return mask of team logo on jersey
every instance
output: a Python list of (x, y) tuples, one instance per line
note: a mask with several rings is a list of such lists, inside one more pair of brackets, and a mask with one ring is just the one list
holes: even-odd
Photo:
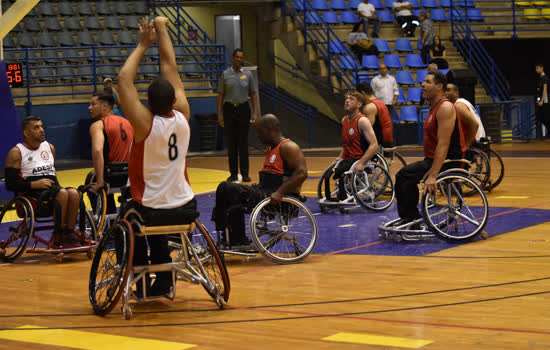
[(353, 135), (354, 134), (354, 130), (355, 129), (351, 128), (349, 130), (349, 135)]
[(48, 160), (49, 158), (49, 153), (46, 151), (42, 151), (40, 154), (41, 158), (44, 160)]
[(29, 157), (28, 160), (30, 162), (34, 159), (31, 157)]
[(276, 154), (273, 154), (270, 158), (270, 163), (274, 163), (274, 162), (276, 159)]

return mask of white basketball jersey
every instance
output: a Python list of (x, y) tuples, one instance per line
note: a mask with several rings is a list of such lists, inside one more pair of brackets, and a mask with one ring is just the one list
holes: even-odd
[(21, 163), (20, 174), (23, 179), (33, 176), (55, 176), (56, 174), (54, 164), (54, 156), (50, 145), (47, 141), (43, 141), (37, 149), (33, 150), (28, 148), (20, 142), (16, 146), (19, 150), (21, 154)]
[(479, 141), (482, 137), (486, 137), (486, 134), (480, 117), (472, 104), (467, 100), (463, 98), (460, 98), (456, 100), (455, 104), (460, 102), (465, 104), (474, 116), (478, 123), (478, 129), (475, 138), (476, 141)]
[(159, 209), (169, 209), (182, 206), (189, 202), (194, 196), (188, 180), (186, 169), (186, 157), (189, 145), (190, 133), (189, 123), (181, 112), (173, 110), (173, 117), (154, 116), (149, 134), (142, 142), (133, 144), (131, 149), (129, 165), (129, 179), (132, 198), (143, 206)]

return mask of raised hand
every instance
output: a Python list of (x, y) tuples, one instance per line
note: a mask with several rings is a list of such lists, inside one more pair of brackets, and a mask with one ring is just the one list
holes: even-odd
[(149, 22), (147, 17), (141, 19), (141, 23), (139, 25), (139, 45), (142, 45), (147, 48), (153, 44), (156, 38), (156, 32), (154, 27), (153, 26), (153, 21)]

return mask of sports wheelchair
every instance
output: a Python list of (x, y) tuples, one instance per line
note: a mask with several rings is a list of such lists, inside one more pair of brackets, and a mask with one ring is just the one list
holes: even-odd
[[(394, 187), (392, 177), (384, 164), (387, 164), (384, 158), (380, 153), (376, 153), (372, 162), (367, 163), (363, 172), (357, 174), (354, 170), (357, 161), (337, 180), (334, 179), (334, 172), (341, 160), (335, 162), (328, 167), (322, 175), (318, 184), (318, 195), (321, 212), (325, 212), (327, 208), (338, 208), (342, 213), (346, 211), (346, 207), (362, 207), (368, 210), (377, 211), (382, 211), (387, 209), (393, 202), (395, 195)], [(345, 197), (343, 200), (338, 200), (339, 194), (338, 181), (344, 181)], [(331, 182), (335, 185), (331, 189)]]
[[(210, 234), (198, 220), (198, 212), (190, 224), (162, 226), (145, 226), (143, 218), (135, 209), (130, 209), (122, 217), (118, 217), (103, 235), (92, 263), (89, 282), (89, 298), (95, 313), (102, 316), (107, 315), (116, 305), (122, 296), (121, 310), (125, 319), (129, 319), (134, 315), (129, 303), (131, 299), (140, 302), (145, 300), (165, 297), (173, 301), (176, 295), (176, 280), (183, 280), (196, 284), (200, 284), (214, 300), (219, 308), (223, 308), (229, 299), (230, 287), (230, 280), (224, 263)], [(133, 266), (134, 246), (134, 234), (139, 237), (147, 237), (155, 235), (166, 235), (171, 251), (172, 262), (163, 264), (155, 264), (139, 266)], [(167, 271), (172, 272), (172, 286), (170, 291), (167, 295), (159, 296), (150, 296), (146, 286), (150, 274)], [(136, 291), (131, 290), (136, 284)], [(181, 215), (177, 220), (181, 221)], [(141, 286), (141, 292), (137, 291)]]
[[(0, 215), (0, 259), (6, 262), (13, 262), (25, 251), (32, 238), (32, 246), (26, 252), (37, 254), (56, 254), (56, 262), (61, 262), (65, 254), (81, 252), (86, 253), (88, 258), (92, 258), (97, 244), (94, 240), (96, 233), (96, 227), (91, 217), (87, 211), (79, 211), (77, 222), (78, 233), (74, 233), (83, 245), (78, 247), (64, 247), (55, 242), (55, 235), (53, 234), (56, 224), (52, 211), (47, 200), (40, 200), (30, 197), (16, 195), (2, 205)], [(10, 193), (6, 190), (4, 182), (0, 182), (0, 190), (5, 196)], [(46, 233), (42, 234), (38, 233), (47, 231), (51, 231), (50, 235)], [(82, 203), (82, 193), (80, 199)]]
[(224, 240), (218, 236), (218, 243), (221, 253), (248, 257), (255, 256), (258, 252), (268, 259), (276, 263), (283, 264), (296, 263), (306, 258), (314, 249), (317, 243), (318, 231), (316, 220), (311, 212), (304, 203), (307, 197), (301, 196), (284, 195), (280, 204), (272, 204), (269, 197), (264, 199), (253, 207), (239, 204), (228, 208), (226, 215), (235, 207), (240, 207), (245, 213), (249, 213), (249, 231), (253, 246), (244, 246), (234, 247), (230, 245), (229, 229), (226, 227)]
[[(488, 219), (488, 203), (487, 198), (481, 187), (470, 177), (470, 173), (466, 170), (461, 168), (453, 168), (443, 171), (436, 177), (436, 191), (432, 193), (424, 193), (421, 198), (421, 218), (407, 223), (402, 223), (400, 218), (391, 221), (380, 225), (378, 229), (380, 238), (398, 241), (414, 241), (430, 239), (436, 236), (448, 241), (463, 241), (472, 239), (481, 233), (483, 238), (488, 238), (487, 234), (483, 231)], [(456, 162), (471, 163), (463, 158), (462, 160), (446, 160), (445, 163)], [(465, 197), (465, 191), (469, 191), (470, 195)], [(425, 181), (426, 175), (421, 182)]]
[(121, 192), (121, 188), (127, 184), (128, 180), (128, 163), (124, 162), (111, 162), (106, 165), (104, 173), (104, 180), (105, 186), (96, 193), (92, 192), (92, 188), (95, 183), (95, 169), (87, 174), (84, 185), (78, 188), (82, 194), (83, 198), (81, 210), (85, 210), (89, 212), (97, 228), (97, 237), (98, 241), (104, 231), (106, 231), (117, 216), (116, 207), (114, 196)]
[(490, 191), (496, 187), (502, 182), (504, 175), (504, 164), (500, 155), (489, 146), (493, 143), (490, 137), (487, 138), (483, 138), (478, 142), (473, 143), (468, 151), (473, 152), (474, 156), (472, 162), (479, 164), (478, 169), (480, 181), (476, 181), (485, 190)]

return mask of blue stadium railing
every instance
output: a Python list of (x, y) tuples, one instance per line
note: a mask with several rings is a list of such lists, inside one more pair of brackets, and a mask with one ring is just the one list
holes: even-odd
[[(316, 49), (326, 62), (328, 70), (327, 78), (330, 84), (330, 78), (333, 74), (345, 85), (345, 90), (337, 86), (333, 86), (334, 89), (341, 92), (354, 88), (355, 76), (357, 75), (358, 67), (348, 70), (342, 68), (338, 63), (340, 62), (339, 55), (332, 53), (329, 47), (330, 41), (338, 41), (346, 51), (345, 55), (355, 57), (350, 50), (346, 47), (328, 24), (323, 19), (320, 13), (312, 7), (311, 1), (307, 0), (282, 0), (282, 15), (291, 17), (296, 24), (301, 28), (305, 38), (304, 49), (306, 51), (307, 45), (311, 45)], [(297, 10), (297, 8), (311, 9), (306, 11)], [(296, 1), (300, 1), (300, 6), (295, 6)]]
[(332, 93), (333, 87), (330, 83), (316, 75), (306, 72), (303, 68), (296, 64), (293, 64), (277, 56), (272, 53), (269, 53), (268, 57), (270, 61), (275, 67), (280, 69), (292, 75), (293, 78), (299, 79), (313, 85), (318, 89), (322, 90), (326, 93)]

